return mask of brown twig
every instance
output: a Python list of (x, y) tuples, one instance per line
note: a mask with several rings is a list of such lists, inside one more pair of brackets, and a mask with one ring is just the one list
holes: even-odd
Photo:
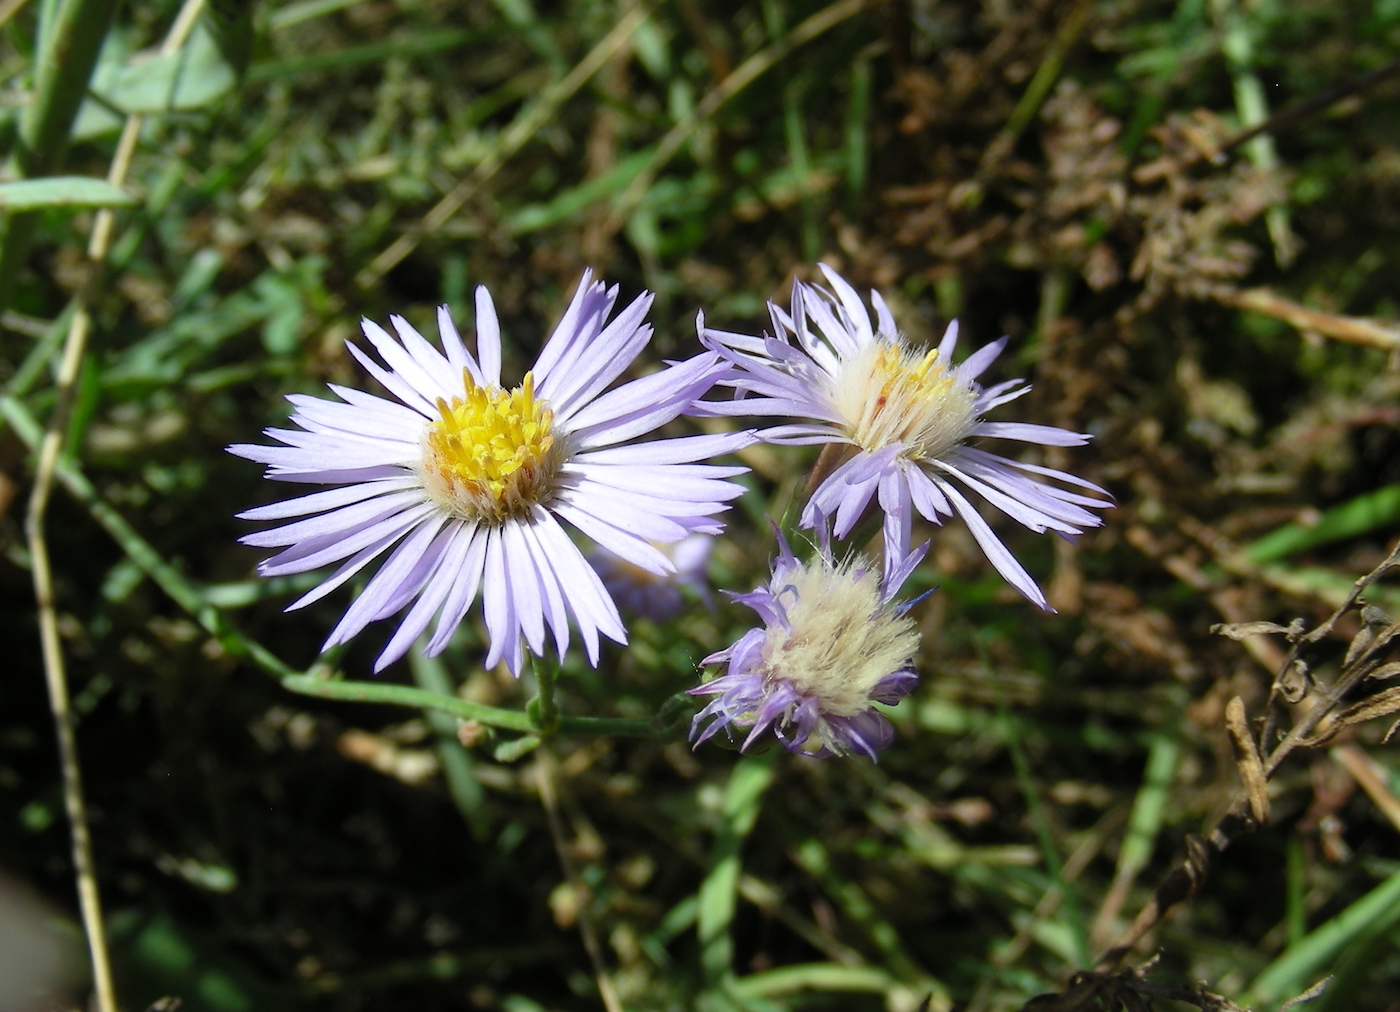
[(1388, 322), (1330, 313), (1312, 309), (1278, 296), (1264, 288), (1236, 289), (1220, 285), (1210, 293), (1216, 300), (1234, 308), (1251, 311), (1277, 319), (1301, 331), (1314, 332), (1333, 339), (1392, 352), (1400, 350), (1400, 327)]

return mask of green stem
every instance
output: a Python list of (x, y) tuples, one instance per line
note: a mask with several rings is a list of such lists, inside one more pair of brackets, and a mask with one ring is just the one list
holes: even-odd
[(471, 702), (460, 698), (400, 685), (317, 678), (303, 675), (291, 675), (281, 678), (282, 685), (289, 690), (300, 694), (330, 699), (387, 704), (428, 709), (504, 729), (527, 733), (535, 730), (528, 714)]
[[(538, 732), (537, 723), (529, 713), (489, 706), (416, 688), (399, 685), (319, 678), (305, 675), (288, 675), (281, 679), (282, 685), (291, 691), (320, 698), (376, 703), (434, 710), (502, 729), (527, 734)], [(653, 737), (663, 730), (655, 721), (642, 719), (557, 716), (556, 732), (568, 734)]]
[(992, 689), (999, 719), (1020, 787), (1039, 841), (1048, 876), (1060, 895), (1075, 962), (1083, 966), (1090, 965), (1088, 937), (1079, 903), (1064, 875), (1063, 864), (1047, 812), (1041, 800), (1030, 763), (1002, 692), (1000, 682), (987, 654), (985, 643), (978, 638), (975, 644)]
[(558, 671), (557, 666), (548, 657), (540, 657), (533, 665), (537, 685), (536, 695), (527, 706), (527, 712), (533, 724), (533, 729), (542, 734), (551, 734), (559, 729), (561, 718), (555, 694)]

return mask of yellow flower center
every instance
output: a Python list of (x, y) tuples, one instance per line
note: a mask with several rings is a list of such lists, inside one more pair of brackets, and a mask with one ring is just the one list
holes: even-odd
[(521, 386), (511, 391), (479, 386), (464, 369), (464, 397), (437, 401), (440, 418), (429, 426), (424, 437), (421, 470), (425, 489), (435, 502), (451, 515), (478, 522), (498, 523), (510, 518), (527, 516), (532, 506), (548, 496), (567, 454), (553, 430), (553, 413), (547, 401), (535, 399), (533, 375), (527, 373)]
[[(877, 573), (866, 559), (859, 557), (833, 569), (816, 557), (788, 576), (785, 586), (774, 589), (785, 610), (790, 629), (778, 622), (768, 627), (762, 652), (767, 676), (788, 681), (803, 696), (818, 697), (824, 714), (850, 718), (872, 707), (871, 695), (880, 681), (907, 665), (918, 649), (919, 637), (914, 620), (881, 602)], [(854, 569), (865, 569), (864, 578), (856, 579)]]
[(889, 342), (877, 340), (861, 348), (843, 367), (832, 392), (834, 404), (844, 420), (847, 434), (859, 447), (871, 452), (896, 442), (904, 443), (903, 456), (915, 459), (935, 459), (964, 440), (977, 420), (973, 412), (976, 395), (973, 387), (952, 374), (935, 349), (922, 354), (905, 346), (902, 341)]

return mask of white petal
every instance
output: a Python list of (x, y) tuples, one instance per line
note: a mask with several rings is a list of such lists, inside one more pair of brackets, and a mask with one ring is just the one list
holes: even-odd
[(486, 385), (500, 386), (501, 358), (501, 336), (498, 318), (489, 292), (484, 285), (479, 285), (475, 291), (477, 352), (480, 362), (483, 379)]
[(406, 615), (376, 661), (376, 671), (402, 656), (424, 632), (455, 586), (472, 541), (473, 528), (460, 522), (452, 522), (438, 536), (438, 541), (445, 543), (433, 573), (429, 576), (422, 592)]
[(465, 525), (457, 537), (467, 542), (464, 561), (453, 576), (452, 585), (444, 604), (432, 637), (424, 652), (429, 656), (435, 656), (445, 648), (476, 596), (483, 571), (485, 550), (487, 538), (484, 530), (473, 525)]
[(514, 603), (516, 615), (532, 653), (542, 656), (544, 649), (544, 607), (539, 577), (530, 556), (530, 545), (523, 536), (518, 522), (509, 521), (502, 525), (501, 531), (506, 570), (506, 577)]
[(955, 509), (962, 517), (989, 560), (1001, 575), (1029, 600), (1046, 611), (1052, 611), (1039, 587), (968, 501), (950, 484), (943, 484), (942, 491), (947, 495)]

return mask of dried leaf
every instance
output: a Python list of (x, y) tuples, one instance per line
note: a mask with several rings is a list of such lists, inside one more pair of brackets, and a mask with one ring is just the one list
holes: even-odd
[(1332, 975), (1328, 975), (1317, 982), (1301, 994), (1283, 1003), (1279, 1008), (1279, 1012), (1285, 1012), (1322, 994), (1333, 979)]
[(1265, 634), (1276, 634), (1291, 635), (1294, 631), (1293, 626), (1282, 626), (1272, 622), (1264, 621), (1237, 623), (1216, 623), (1209, 628), (1211, 633), (1224, 636), (1236, 641), (1241, 641), (1251, 636)]
[(1381, 609), (1368, 604), (1363, 610), (1362, 615), (1364, 624), (1349, 644), (1343, 663), (1344, 668), (1350, 667), (1359, 657), (1390, 642), (1400, 630), (1400, 625), (1393, 623)]
[(1388, 645), (1400, 635), (1400, 623), (1393, 623), (1376, 635), (1375, 645), (1377, 649)]
[(1366, 677), (1371, 680), (1384, 680), (1393, 678), (1400, 674), (1400, 661), (1395, 661), (1384, 664), (1369, 672)]
[(1313, 684), (1308, 664), (1300, 658), (1295, 658), (1292, 665), (1288, 666), (1278, 677), (1275, 684), (1276, 689), (1287, 703), (1295, 704), (1302, 700)]
[(1384, 690), (1353, 705), (1340, 713), (1337, 718), (1339, 723), (1344, 723), (1348, 726), (1374, 718), (1400, 712), (1400, 686)]
[(1225, 714), (1226, 726), (1234, 742), (1237, 754), (1237, 765), (1249, 802), (1251, 813), (1256, 823), (1263, 825), (1269, 821), (1269, 803), (1266, 777), (1256, 744), (1249, 728), (1243, 702), (1239, 696), (1235, 696), (1228, 702)]
[(1400, 712), (1400, 687), (1394, 687), (1379, 692), (1349, 707), (1337, 714), (1329, 727), (1310, 738), (1299, 740), (1299, 747), (1313, 747), (1329, 742), (1345, 729), (1375, 718)]

